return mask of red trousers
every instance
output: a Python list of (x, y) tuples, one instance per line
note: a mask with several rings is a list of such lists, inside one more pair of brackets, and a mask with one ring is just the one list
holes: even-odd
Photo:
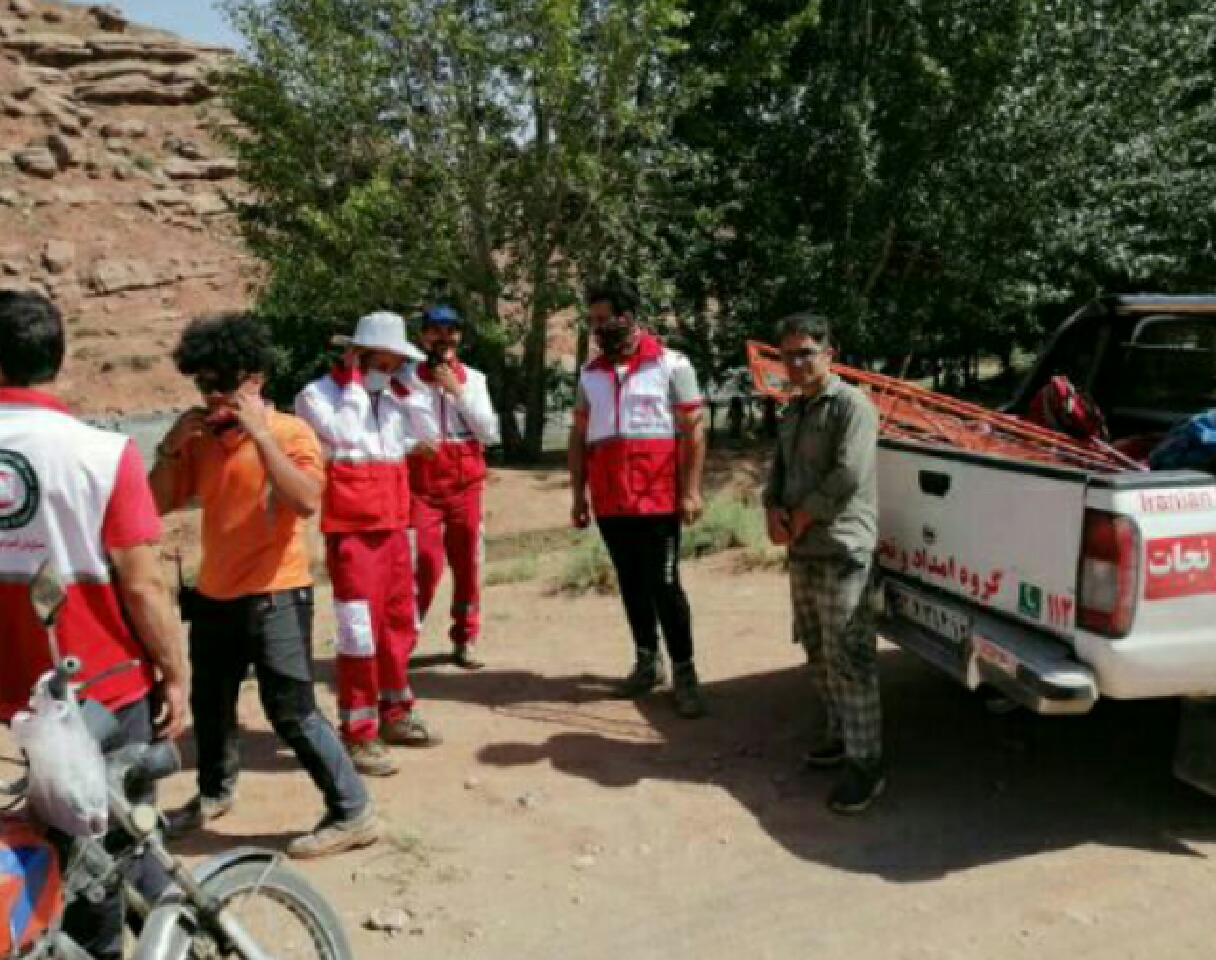
[(475, 644), (480, 635), (480, 598), (484, 543), (482, 521), (483, 484), (475, 484), (458, 493), (441, 497), (430, 497), (414, 492), (411, 501), (411, 526), (415, 541), (415, 556), (417, 587), (417, 607), (420, 619), (425, 620), (444, 570), (445, 558), (452, 571), (453, 583), (451, 641), (458, 646)]
[(412, 558), (408, 536), (405, 530), (326, 535), (327, 565), (332, 582), (337, 633), (337, 670), (339, 710), (342, 735), (349, 741), (365, 741), (377, 738), (381, 722), (390, 722), (408, 713), (416, 701), (408, 681), (408, 665), (418, 637)]

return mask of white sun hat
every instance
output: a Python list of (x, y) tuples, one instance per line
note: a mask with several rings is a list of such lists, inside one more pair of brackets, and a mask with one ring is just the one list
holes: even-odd
[(353, 336), (335, 336), (331, 342), (337, 346), (389, 352), (413, 361), (423, 361), (426, 355), (406, 339), (404, 319), (400, 315), (387, 311), (379, 311), (362, 317), (359, 321)]

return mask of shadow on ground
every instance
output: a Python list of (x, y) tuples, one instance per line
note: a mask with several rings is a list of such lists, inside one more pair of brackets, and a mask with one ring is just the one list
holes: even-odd
[[(548, 763), (561, 772), (613, 789), (651, 780), (717, 785), (746, 808), (764, 830), (797, 857), (902, 883), (923, 881), (986, 864), (1093, 843), (1129, 847), (1182, 856), (1200, 856), (1189, 844), (1216, 840), (1216, 822), (1210, 801), (1170, 778), (1176, 708), (1172, 703), (1104, 703), (1088, 717), (1049, 719), (1026, 714), (990, 717), (976, 698), (905, 654), (884, 650), (885, 727), (891, 768), (888, 795), (866, 817), (842, 820), (823, 806), (832, 776), (799, 770), (798, 758), (815, 710), (805, 671), (798, 667), (707, 684), (712, 716), (694, 723), (677, 719), (664, 695), (639, 702), (639, 715), (595, 706), (608, 696), (604, 680), (590, 676), (548, 677), (524, 671), (468, 674), (422, 670), (417, 679), (425, 699), (476, 702), (504, 714), (537, 722), (540, 741), (490, 743), (478, 753), (482, 763), (504, 767)], [(544, 736), (548, 726), (560, 726), (563, 731)]]

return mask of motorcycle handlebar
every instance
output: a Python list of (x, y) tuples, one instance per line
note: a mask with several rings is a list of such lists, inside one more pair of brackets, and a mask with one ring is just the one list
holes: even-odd
[(126, 773), (127, 786), (146, 785), (168, 778), (181, 770), (182, 765), (180, 753), (171, 741), (158, 741), (143, 748), (139, 757)]
[(48, 690), (55, 699), (61, 700), (66, 699), (68, 693), (70, 681), (79, 673), (82, 667), (81, 659), (73, 656), (62, 658), (55, 666), (52, 677), (48, 684)]
[(98, 744), (104, 755), (117, 747), (121, 731), (120, 724), (113, 713), (96, 701), (86, 700), (80, 703), (81, 716), (89, 733)]
[(133, 789), (138, 785), (147, 785), (170, 776), (181, 770), (181, 757), (173, 742), (160, 741), (149, 744), (136, 744), (120, 747), (121, 727), (114, 714), (97, 702), (85, 700), (81, 705), (81, 712), (87, 729), (99, 745), (112, 772), (116, 772), (128, 789)]

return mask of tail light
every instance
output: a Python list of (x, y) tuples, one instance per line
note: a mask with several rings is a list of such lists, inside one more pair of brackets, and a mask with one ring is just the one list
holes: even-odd
[(1138, 528), (1132, 519), (1105, 511), (1089, 509), (1085, 515), (1078, 584), (1078, 624), (1083, 629), (1112, 638), (1121, 638), (1130, 632), (1139, 593), (1140, 537)]

